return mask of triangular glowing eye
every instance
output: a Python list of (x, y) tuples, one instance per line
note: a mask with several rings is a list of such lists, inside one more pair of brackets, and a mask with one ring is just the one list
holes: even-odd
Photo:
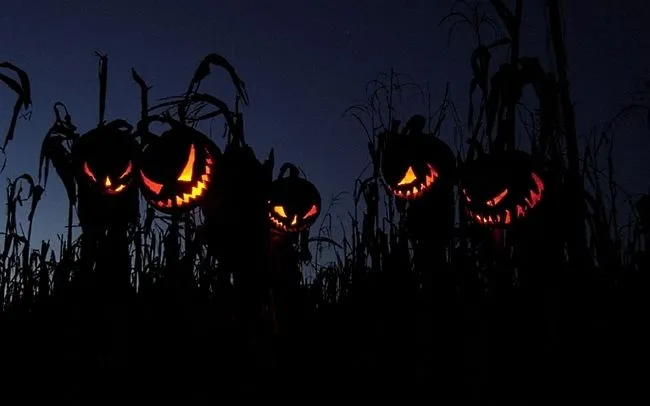
[(178, 181), (185, 182), (191, 182), (192, 180), (194, 161), (195, 163), (195, 148), (193, 143), (190, 147), (190, 150), (187, 162), (181, 174), (177, 179)]
[(315, 215), (318, 213), (318, 209), (316, 205), (312, 205), (310, 209), (303, 217), (303, 219), (306, 219)]
[(490, 201), (486, 202), (487, 205), (491, 207), (495, 206), (501, 202), (505, 197), (508, 193), (508, 189), (505, 189)]
[(83, 170), (86, 175), (95, 182), (97, 181), (87, 162), (84, 162), (83, 166)]
[(126, 168), (123, 173), (119, 176), (119, 179), (122, 179), (130, 174), (132, 170), (132, 163), (133, 162), (129, 161)]
[(140, 173), (142, 182), (143, 182), (144, 186), (152, 192), (157, 195), (160, 194), (163, 187), (163, 185), (159, 183), (153, 181), (147, 177), (145, 175), (143, 171), (141, 169)]
[(288, 217), (287, 216), (283, 207), (284, 206), (274, 206), (273, 208), (273, 212), (280, 216), (284, 218)]
[(407, 185), (412, 183), (416, 181), (417, 177), (414, 172), (412, 168), (413, 167), (409, 167), (406, 173), (402, 179), (398, 184), (398, 186)]

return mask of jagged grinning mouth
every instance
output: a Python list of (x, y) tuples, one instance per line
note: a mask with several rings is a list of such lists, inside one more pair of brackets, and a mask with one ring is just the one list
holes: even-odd
[(301, 231), (306, 228), (306, 225), (295, 227), (291, 227), (287, 226), (282, 222), (278, 220), (270, 213), (269, 212), (268, 216), (274, 226), (279, 229), (285, 232), (296, 232)]
[(524, 197), (524, 203), (520, 203), (515, 206), (514, 210), (507, 209), (499, 214), (493, 215), (483, 216), (467, 208), (468, 215), (479, 224), (488, 226), (497, 225), (508, 225), (512, 223), (513, 217), (518, 218), (525, 217), (528, 211), (532, 209), (540, 203), (544, 189), (544, 185), (540, 177), (532, 171), (531, 176), (535, 184), (535, 188), (530, 190), (528, 196)]
[(395, 196), (402, 199), (416, 199), (422, 196), (435, 182), (438, 177), (438, 174), (433, 167), (429, 164), (427, 164), (428, 169), (428, 173), (425, 177), (425, 180), (419, 184), (414, 184), (415, 182), (407, 185), (403, 185), (398, 188), (393, 189), (389, 187), (392, 191)]
[(165, 201), (154, 201), (154, 205), (162, 209), (169, 209), (173, 207), (175, 202), (175, 207), (183, 207), (202, 197), (207, 189), (211, 179), (211, 176), (213, 160), (210, 154), (206, 152), (206, 162), (204, 172), (201, 176), (201, 180), (197, 182), (195, 186), (193, 186), (190, 193), (184, 193), (182, 196), (176, 195), (173, 200), (170, 198)]

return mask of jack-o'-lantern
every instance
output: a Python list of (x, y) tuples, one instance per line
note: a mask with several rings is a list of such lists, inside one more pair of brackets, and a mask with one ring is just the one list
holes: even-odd
[(455, 156), (447, 144), (432, 135), (423, 133), (424, 123), (424, 117), (417, 115), (409, 120), (401, 134), (394, 130), (385, 135), (385, 142), (382, 153), (381, 168), (383, 177), (389, 189), (395, 197), (402, 199), (418, 199), (441, 182), (451, 185), (453, 174), (455, 170)]
[(129, 130), (120, 127), (110, 122), (107, 126), (101, 126), (88, 132), (75, 141), (73, 145), (72, 154), (76, 168), (77, 178), (89, 186), (93, 190), (105, 195), (118, 195), (124, 192), (130, 187), (137, 169), (137, 160), (139, 147)]
[(462, 171), (460, 186), (460, 193), (465, 202), (468, 214), (477, 224), (495, 228), (506, 227), (519, 219), (526, 217), (532, 209), (539, 205), (544, 195), (544, 183), (540, 167), (534, 163), (530, 155), (521, 151), (509, 151), (500, 153), (482, 154), (476, 159), (465, 164)]
[[(269, 218), (273, 227), (278, 231), (285, 232), (297, 232), (308, 229), (315, 221), (320, 214), (321, 206), (321, 197), (317, 189), (312, 183), (305, 179), (300, 177), (298, 170), (294, 165), (287, 163), (282, 166), (278, 178), (272, 183), (269, 202)], [(289, 171), (288, 176), (283, 176), (288, 169)]]
[(162, 212), (171, 214), (186, 212), (195, 208), (203, 202), (213, 181), (216, 170), (216, 161), (221, 154), (217, 146), (206, 136), (193, 128), (184, 126), (178, 126), (170, 129), (158, 137), (153, 136), (142, 151), (141, 166), (139, 171), (142, 194), (152, 206)]

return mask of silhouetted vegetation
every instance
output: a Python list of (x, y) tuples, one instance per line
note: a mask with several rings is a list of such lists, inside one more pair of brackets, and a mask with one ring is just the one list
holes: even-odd
[[(3, 386), (3, 399), (72, 399), (152, 402), (177, 397), (184, 405), (218, 402), (240, 393), (309, 394), (414, 395), (448, 404), (484, 402), (553, 403), (570, 393), (581, 398), (608, 393), (619, 399), (636, 386), (634, 370), (643, 370), (645, 330), (643, 324), (650, 251), (650, 196), (627, 193), (617, 183), (612, 153), (615, 137), (613, 124), (591, 133), (583, 146), (579, 142), (568, 81), (561, 18), (557, 0), (548, 0), (548, 25), (556, 65), (545, 67), (539, 59), (525, 55), (519, 46), (522, 0), (511, 10), (494, 0), (489, 11), (461, 1), (445, 20), (453, 28), (468, 23), (479, 44), (471, 53), (470, 104), (466, 120), (461, 118), (447, 92), (437, 109), (426, 91), (393, 70), (367, 83), (365, 100), (345, 110), (366, 137), (370, 162), (367, 176), (355, 180), (349, 221), (340, 225), (330, 211), (338, 196), (325, 206), (318, 191), (291, 162), (275, 168), (273, 151), (261, 162), (245, 140), (242, 109), (248, 102), (245, 84), (225, 58), (211, 53), (200, 63), (185, 93), (150, 107), (147, 82), (133, 69), (132, 77), (142, 100), (139, 122), (104, 118), (109, 60), (101, 53), (98, 127), (80, 130), (62, 102), (54, 105), (54, 123), (43, 139), (37, 181), (27, 173), (8, 182), (6, 223), (0, 265), (0, 363), (18, 386)], [(32, 221), (53, 167), (69, 198), (68, 226), (56, 252), (49, 241), (31, 246)], [(31, 106), (28, 75), (10, 63), (0, 63), (19, 77), (18, 81), (0, 73), (0, 80), (18, 95), (2, 152), (13, 137), (21, 111)], [(237, 94), (233, 105), (199, 89), (214, 67), (226, 70)], [(399, 96), (415, 92), (430, 106), (426, 117), (400, 109)], [(224, 119), (224, 150), (197, 128), (204, 120)], [(26, 230), (16, 221), (19, 206), (29, 207)], [(446, 145), (439, 135), (453, 133), (454, 145)], [(648, 109), (641, 98), (629, 108)], [(302, 278), (305, 269), (314, 271), (314, 279)], [(168, 129), (156, 135), (152, 123)], [(76, 239), (72, 230), (78, 225), (82, 233)]]

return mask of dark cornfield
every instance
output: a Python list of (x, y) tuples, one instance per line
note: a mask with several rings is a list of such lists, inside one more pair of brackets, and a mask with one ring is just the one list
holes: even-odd
[[(249, 102), (244, 82), (225, 58), (213, 53), (202, 60), (185, 93), (150, 106), (146, 81), (134, 70), (131, 74), (143, 101), (139, 122), (105, 119), (108, 58), (100, 54), (100, 115), (97, 129), (79, 129), (62, 102), (54, 105), (55, 119), (42, 144), (38, 176), (25, 174), (8, 182), (6, 219), (0, 263), (0, 401), (5, 405), (63, 401), (88, 404), (175, 401), (185, 405), (226, 403), (243, 394), (265, 394), (268, 399), (337, 397), (420, 399), (445, 404), (549, 404), (607, 398), (622, 405), (641, 398), (648, 358), (647, 308), (650, 241), (650, 196), (625, 193), (617, 184), (612, 153), (615, 136), (612, 125), (590, 135), (582, 146), (578, 141), (558, 1), (549, 0), (547, 13), (555, 65), (547, 67), (518, 49), (522, 0), (511, 10), (497, 0), (485, 11), (460, 2), (443, 23), (452, 27), (467, 25), (475, 32), (502, 32), (471, 51), (470, 112), (461, 117), (447, 93), (427, 117), (399, 110), (399, 94), (426, 92), (394, 71), (379, 75), (366, 86), (366, 101), (345, 110), (366, 137), (371, 164), (370, 177), (354, 180), (354, 205), (347, 224), (340, 225), (307, 181), (298, 202), (281, 203), (291, 193), (278, 191), (278, 176), (299, 185), (297, 164), (276, 165), (272, 151), (262, 161), (246, 143), (242, 108)], [(541, 195), (539, 202), (520, 204), (521, 214), (506, 223), (504, 212), (481, 216), (471, 198), (485, 189), (476, 179), (496, 167), (470, 165), (483, 156), (507, 156), (522, 147), (544, 182), (529, 190)], [(48, 182), (62, 182), (69, 198), (68, 225), (54, 251), (49, 242), (32, 245), (32, 220)], [(408, 148), (397, 153), (398, 137), (413, 132), (440, 151), (425, 168), (433, 186), (406, 199), (395, 197), (398, 179), (389, 179), (401, 159), (427, 161)], [(31, 106), (28, 74), (7, 62), (0, 64), (0, 80), (18, 95), (3, 150), (10, 163), (9, 141), (23, 130), (18, 117)], [(214, 67), (231, 76), (238, 97), (232, 106), (199, 88)], [(213, 142), (194, 128), (199, 122), (223, 118), (225, 142)], [(444, 122), (456, 128), (448, 154), (439, 139)], [(27, 224), (18, 224), (15, 211), (22, 206), (30, 208)], [(650, 107), (638, 101), (612, 119), (621, 120), (626, 112)], [(154, 123), (167, 126), (169, 134), (159, 137), (149, 127)], [(191, 145), (191, 155), (179, 156), (179, 146)], [(97, 153), (117, 148), (109, 161)], [(166, 165), (177, 167), (179, 175), (169, 175)], [(301, 277), (309, 269), (314, 272), (313, 280)], [(332, 231), (341, 225), (342, 239)], [(82, 231), (73, 239), (74, 226)]]

